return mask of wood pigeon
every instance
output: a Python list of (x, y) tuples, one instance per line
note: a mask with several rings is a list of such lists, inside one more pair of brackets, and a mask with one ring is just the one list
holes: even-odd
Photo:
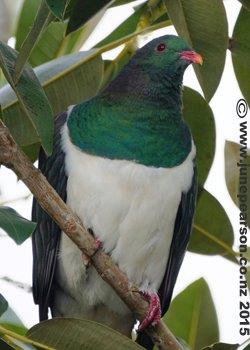
[[(113, 81), (95, 97), (74, 106), (56, 118), (53, 154), (47, 158), (42, 150), (39, 157), (39, 168), (62, 198), (101, 244), (101, 249), (108, 253), (119, 267), (138, 287), (150, 304), (148, 315), (139, 327), (138, 342), (148, 349), (152, 349), (152, 343), (143, 330), (150, 324), (156, 324), (169, 307), (173, 290), (189, 239), (194, 211), (196, 194), (195, 146), (189, 129), (182, 116), (182, 83), (184, 71), (192, 63), (202, 63), (202, 57), (192, 50), (182, 38), (172, 35), (166, 35), (153, 40), (137, 51), (130, 61)], [(33, 235), (33, 292), (35, 303), (39, 305), (40, 320), (47, 320), (49, 307), (53, 317), (70, 317), (85, 318), (105, 324), (129, 336), (136, 321), (133, 314), (108, 284), (104, 282), (92, 266), (86, 266), (82, 253), (41, 208), (34, 199), (32, 220), (39, 223)]]

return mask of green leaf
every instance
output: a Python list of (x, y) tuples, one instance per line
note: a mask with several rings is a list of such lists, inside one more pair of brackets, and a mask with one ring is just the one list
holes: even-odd
[(16, 41), (15, 46), (16, 51), (20, 51), (22, 43), (23, 43), (34, 21), (36, 14), (41, 3), (41, 0), (24, 0), (19, 16), (15, 32)]
[(216, 343), (210, 346), (208, 346), (202, 349), (203, 350), (237, 350), (239, 346), (239, 344), (234, 344), (220, 343)]
[(166, 13), (162, 15), (161, 16), (153, 22), (155, 23), (153, 24), (159, 24), (157, 23), (166, 22), (167, 20), (168, 24), (166, 24), (166, 27), (172, 25), (172, 23), (170, 19), (169, 18), (168, 14)]
[(5, 312), (0, 318), (0, 325), (1, 325), (5, 328), (14, 332), (20, 335), (25, 335), (27, 331), (27, 329), (24, 325), (20, 319), (12, 309), (9, 305), (7, 309)]
[(148, 8), (147, 4), (138, 7), (135, 12), (112, 32), (104, 39), (96, 45), (96, 47), (100, 47), (116, 40), (120, 39), (120, 38), (130, 34), (131, 33), (135, 32), (139, 21), (142, 15)]
[[(14, 67), (17, 55), (16, 51), (5, 44), (0, 42), (0, 65), (4, 72), (5, 76), (15, 92), (19, 100), (22, 110), (19, 123), (16, 123), (16, 116), (11, 114), (8, 119), (3, 111), (3, 121), (10, 130), (16, 141), (21, 145), (20, 140), (20, 135), (24, 134), (26, 139), (29, 139), (30, 143), (41, 142), (42, 146), (47, 154), (50, 154), (52, 150), (53, 140), (53, 129), (54, 127), (52, 110), (48, 100), (36, 76), (30, 66), (26, 65), (20, 78), (16, 86), (13, 84), (12, 77)], [(1, 99), (0, 104), (3, 104)]]
[(109, 83), (113, 80), (122, 69), (129, 59), (131, 54), (131, 51), (127, 52), (125, 52), (125, 54), (120, 57), (119, 60), (117, 59), (110, 61), (112, 60), (105, 60), (104, 63), (104, 71), (102, 83), (100, 90), (102, 90), (106, 87), (107, 87)]
[(173, 333), (187, 342), (192, 350), (199, 350), (208, 344), (219, 340), (219, 333), (217, 316), (209, 288), (205, 280), (201, 278), (190, 285), (178, 295), (175, 298), (172, 302), (169, 310), (163, 319)]
[(238, 161), (239, 161), (240, 149), (239, 145), (233, 142), (227, 141), (225, 143), (224, 153), (225, 157), (225, 177), (228, 190), (231, 197), (235, 204), (238, 206), (238, 200), (237, 196), (239, 188), (239, 169), (237, 165)]
[[(135, 32), (140, 26), (140, 21), (144, 22), (146, 17), (146, 23), (148, 22), (147, 28), (154, 23), (155, 24), (162, 23), (166, 27), (172, 24), (167, 14), (168, 13), (164, 13), (165, 9), (162, 11), (162, 7), (157, 9), (153, 7), (149, 7), (149, 3), (139, 5), (134, 8), (135, 12), (117, 27), (105, 38), (102, 41), (95, 45), (95, 47), (100, 47), (107, 44), (119, 39), (125, 36)], [(145, 27), (145, 24), (141, 25)], [(114, 5), (117, 3), (115, 1)]]
[[(249, 262), (250, 262), (250, 246), (247, 246), (247, 249), (245, 253), (244, 251), (244, 256), (246, 257)], [(249, 266), (247, 271), (250, 272), (250, 266)]]
[(57, 318), (37, 324), (28, 331), (27, 336), (33, 340), (40, 342), (52, 347), (62, 350), (72, 350), (85, 348), (87, 343), (88, 350), (93, 350), (100, 349), (104, 350), (135, 349), (143, 349), (143, 348), (127, 337), (119, 333), (108, 327), (95, 322), (83, 319), (63, 318)]
[(0, 324), (0, 334), (7, 337), (8, 341), (14, 349), (19, 350), (33, 350), (37, 349), (52, 350), (57, 350), (54, 348), (49, 347), (44, 344), (33, 341), (25, 336), (17, 333), (4, 327), (4, 326)]
[(68, 25), (67, 29), (66, 34), (68, 34), (76, 30), (82, 26), (96, 14), (102, 9), (107, 8), (114, 2), (114, 0), (110, 1), (111, 0), (97, 0), (89, 2), (90, 1), (84, 0), (77, 0), (72, 12)]
[(32, 26), (27, 36), (22, 44), (19, 54), (16, 59), (14, 71), (12, 75), (12, 78), (15, 84), (16, 85), (20, 77), (25, 65), (29, 58), (32, 51), (43, 31), (45, 29), (52, 19), (50, 12), (46, 4), (45, 0), (42, 0), (38, 10)]
[(64, 18), (62, 19), (67, 20), (71, 17), (71, 16), (73, 12), (73, 10), (77, 1), (78, 0), (69, 0), (64, 13)]
[(199, 53), (201, 54), (204, 60), (203, 66), (194, 65), (196, 74), (205, 96), (208, 101), (212, 98), (219, 84), (223, 71), (225, 62), (226, 52), (228, 45), (228, 30), (226, 14), (222, 0), (165, 0), (168, 13), (179, 35), (186, 39), (189, 44)]
[(209, 193), (203, 189), (199, 198), (196, 209), (195, 214), (193, 228), (189, 245), (187, 250), (200, 254), (213, 255), (218, 254), (236, 262), (234, 257), (236, 254), (232, 248), (234, 237), (232, 226), (225, 211), (219, 202)]
[(104, 89), (113, 79), (115, 75), (116, 65), (114, 61), (110, 60), (104, 60), (104, 70), (102, 82), (100, 90)]
[(66, 54), (73, 52), (79, 51), (79, 50), (87, 39), (90, 37), (97, 26), (100, 22), (106, 11), (105, 7), (104, 9), (101, 10), (88, 21), (81, 27), (77, 30), (69, 34), (65, 37), (60, 49), (60, 56), (62, 54), (61, 53)]
[[(65, 38), (66, 23), (60, 22), (52, 22), (44, 31), (36, 45), (29, 59), (30, 64), (35, 67), (58, 57), (68, 53), (65, 49), (65, 46), (69, 40)], [(72, 50), (74, 52), (74, 46)]]
[[(14, 342), (15, 336), (20, 336), (25, 338), (25, 334), (27, 333), (27, 329), (24, 325), (20, 319), (12, 309), (12, 308), (8, 307), (8, 308), (4, 314), (0, 317), (0, 333), (2, 330), (2, 333), (6, 334), (6, 330), (8, 333), (9, 331), (13, 334), (16, 335), (12, 338), (14, 345), (15, 343)], [(35, 350), (35, 348), (22, 342), (19, 339), (18, 344), (22, 350)], [(16, 345), (14, 349), (17, 349)], [(1, 346), (0, 349), (2, 350)], [(29, 338), (28, 341), (30, 341)], [(41, 348), (36, 348), (39, 349)]]
[[(33, 49), (29, 58), (29, 63), (34, 67), (64, 55), (79, 51), (85, 41), (89, 36), (97, 24), (100, 20), (100, 16), (99, 16), (90, 21), (84, 27), (65, 37), (65, 34), (67, 23), (63, 22), (51, 22), (42, 33), (38, 41)], [(34, 20), (40, 2), (40, 0), (33, 1), (25, 0), (20, 14), (16, 34), (16, 48), (19, 52), (22, 43), (28, 32)]]
[[(240, 185), (245, 183), (246, 180), (249, 185), (250, 181), (250, 172), (247, 168), (247, 164), (250, 164), (250, 150), (248, 150), (249, 155), (247, 155), (247, 148), (236, 143), (228, 141), (226, 141), (225, 146), (225, 177), (228, 190), (231, 197), (234, 203), (240, 208), (242, 213), (246, 213), (248, 226), (250, 227), (250, 206), (246, 203), (250, 203), (250, 195), (249, 191), (243, 193), (240, 189)], [(239, 202), (238, 194), (243, 195), (240, 197), (243, 201)], [(240, 168), (238, 165), (241, 160), (243, 165)], [(243, 199), (246, 198), (244, 207)], [(241, 153), (244, 157), (240, 157)], [(247, 211), (245, 208), (246, 204), (247, 206)], [(241, 208), (239, 207), (241, 203)], [(247, 146), (247, 139), (246, 144)]]
[(200, 186), (202, 187), (207, 177), (214, 158), (215, 150), (215, 126), (213, 112), (208, 104), (200, 94), (191, 88), (185, 87), (183, 97), (183, 102), (184, 106), (183, 113), (185, 121), (187, 122), (191, 129), (194, 141), (196, 146), (197, 152), (198, 181)]
[(27, 155), (32, 162), (35, 162), (38, 157), (38, 156), (40, 149), (41, 146), (40, 143), (36, 143), (26, 146), (21, 146), (22, 151)]
[[(70, 105), (75, 104), (93, 97), (97, 92), (102, 78), (103, 70), (103, 63), (100, 55), (93, 57), (95, 50), (87, 52), (81, 52), (61, 57), (57, 59), (44, 64), (35, 69), (36, 74), (40, 81), (51, 103), (55, 115), (65, 110)], [(31, 145), (39, 141), (38, 137), (31, 137), (26, 134), (32, 130), (28, 124), (23, 127), (22, 118), (22, 112), (19, 104), (8, 85), (0, 90), (0, 103), (3, 107), (3, 111), (4, 119), (11, 123), (13, 129), (16, 125), (18, 140), (19, 144), (23, 146)]]
[(60, 19), (63, 19), (66, 8), (70, 0), (46, 0), (47, 4), (54, 15)]
[(22, 217), (13, 209), (8, 207), (2, 207), (4, 206), (0, 207), (0, 227), (18, 244), (20, 244), (24, 242), (33, 232), (36, 226), (36, 224)]
[[(246, 280), (249, 292), (250, 292), (250, 267), (247, 267), (247, 269)], [(248, 248), (249, 250), (249, 247)], [(249, 259), (248, 260), (249, 262)]]
[[(109, 7), (114, 7), (130, 3), (130, 2), (134, 2), (136, 0), (117, 0)], [(146, 0), (144, 0), (145, 3)]]
[(247, 8), (245, 9), (250, 10), (250, 0), (239, 0), (242, 4), (244, 8)]
[(0, 316), (6, 311), (8, 307), (8, 303), (1, 293), (0, 294)]
[(1, 69), (0, 70), (0, 88), (6, 84), (7, 82)]
[(246, 99), (250, 106), (250, 83), (249, 85), (250, 77), (250, 72), (249, 68), (250, 62), (250, 12), (243, 8), (242, 8), (237, 19), (234, 29), (233, 33), (233, 37), (231, 41), (230, 48), (232, 53), (232, 57), (233, 65), (236, 77), (240, 88), (243, 95)]
[(30, 64), (35, 67), (59, 57), (79, 51), (83, 44), (87, 39), (98, 23), (103, 15), (103, 13), (100, 13), (83, 27), (65, 37), (65, 32), (67, 24), (62, 22), (54, 22), (50, 23), (48, 27), (44, 31), (40, 39), (34, 49), (29, 59)]

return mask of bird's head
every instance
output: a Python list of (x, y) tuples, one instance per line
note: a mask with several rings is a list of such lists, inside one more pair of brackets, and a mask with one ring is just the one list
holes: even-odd
[(139, 99), (153, 100), (155, 101), (164, 100), (169, 106), (172, 102), (175, 104), (180, 102), (181, 96), (181, 89), (184, 72), (189, 65), (193, 63), (202, 64), (202, 57), (197, 53), (180, 37), (172, 35), (165, 35), (151, 41), (137, 51), (130, 61), (118, 75), (103, 92), (102, 95), (116, 100), (119, 98), (129, 97), (129, 101)]
[(177, 82), (182, 81), (184, 71), (190, 64), (195, 63), (202, 64), (203, 61), (201, 55), (197, 53), (181, 38), (177, 36), (171, 35), (167, 35), (155, 39), (151, 41), (138, 51), (134, 57), (134, 59), (138, 65), (148, 72), (151, 76), (156, 75), (158, 80), (162, 75), (162, 78), (173, 79)]

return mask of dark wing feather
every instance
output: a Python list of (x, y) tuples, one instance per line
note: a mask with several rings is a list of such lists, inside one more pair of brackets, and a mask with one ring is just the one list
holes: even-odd
[[(50, 217), (40, 206), (34, 198), (33, 202), (32, 213), (32, 220), (37, 222), (37, 227), (32, 236), (33, 258), (33, 295), (35, 303), (39, 305), (39, 313), (40, 321), (48, 319), (48, 309), (51, 305), (53, 294), (53, 278), (56, 264), (58, 248), (59, 248), (61, 230), (57, 225)], [(47, 157), (41, 149), (39, 156), (39, 168), (41, 171), (63, 200), (66, 201), (66, 191), (67, 179), (64, 168), (64, 153), (61, 148), (61, 129), (66, 121), (67, 113), (62, 113), (55, 119), (55, 128), (53, 152), (51, 156)]]
[[(189, 240), (191, 231), (194, 212), (196, 199), (197, 180), (196, 167), (194, 167), (194, 173), (191, 187), (187, 193), (183, 193), (179, 206), (175, 222), (174, 232), (172, 241), (167, 265), (164, 277), (158, 292), (160, 298), (162, 310), (162, 316), (166, 313), (169, 307), (177, 277), (182, 263)], [(138, 343), (144, 347), (149, 350), (153, 349), (153, 344), (151, 340), (144, 331), (138, 337)]]

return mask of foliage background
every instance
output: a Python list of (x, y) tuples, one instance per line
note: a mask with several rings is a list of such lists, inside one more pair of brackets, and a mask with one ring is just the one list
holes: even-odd
[[(175, 294), (179, 293), (186, 286), (201, 276), (205, 277), (209, 284), (219, 317), (220, 335), (220, 340), (230, 343), (242, 343), (244, 338), (238, 335), (238, 275), (238, 269), (235, 264), (218, 256), (202, 256), (188, 252), (176, 285)], [(224, 172), (224, 143), (226, 139), (239, 142), (239, 135), (238, 128), (239, 122), (235, 114), (235, 104), (242, 95), (238, 88), (232, 68), (230, 53), (228, 52), (226, 67), (219, 88), (210, 103), (215, 116), (217, 136), (216, 143), (216, 153), (214, 163), (205, 186), (223, 205), (229, 215), (235, 234), (235, 241), (237, 242), (238, 211), (230, 199), (225, 183)], [(1, 241), (0, 274), (30, 284), (31, 268), (30, 242), (26, 241), (22, 246), (18, 248), (9, 240), (4, 237)], [(0, 291), (7, 296), (10, 304), (29, 326), (37, 322), (36, 311), (32, 304), (31, 295), (18, 289), (4, 281), (0, 281)], [(84, 44), (83, 49), (89, 49), (95, 44), (111, 30), (111, 24), (114, 28), (124, 17), (133, 12), (131, 6), (127, 6), (127, 10), (120, 11), (114, 16), (115, 9), (110, 10), (110, 14), (102, 22), (97, 30)], [(1, 202), (11, 201), (17, 197), (21, 197), (28, 192), (22, 184), (15, 185), (15, 176), (8, 171), (1, 169), (0, 176), (2, 194)], [(231, 34), (241, 5), (235, 0), (228, 0), (224, 2), (226, 7), (229, 20), (229, 33)], [(19, 213), (29, 218), (30, 197), (26, 200), (22, 200), (8, 204), (17, 209)], [(184, 83), (201, 92), (200, 87), (192, 70), (190, 68), (185, 76)], [(168, 33), (174, 33), (173, 28), (169, 27), (154, 33), (154, 37)], [(104, 58), (111, 58), (112, 54), (104, 54)], [(145, 42), (145, 38), (141, 40), (141, 44)], [(151, 34), (146, 40), (152, 39)]]

